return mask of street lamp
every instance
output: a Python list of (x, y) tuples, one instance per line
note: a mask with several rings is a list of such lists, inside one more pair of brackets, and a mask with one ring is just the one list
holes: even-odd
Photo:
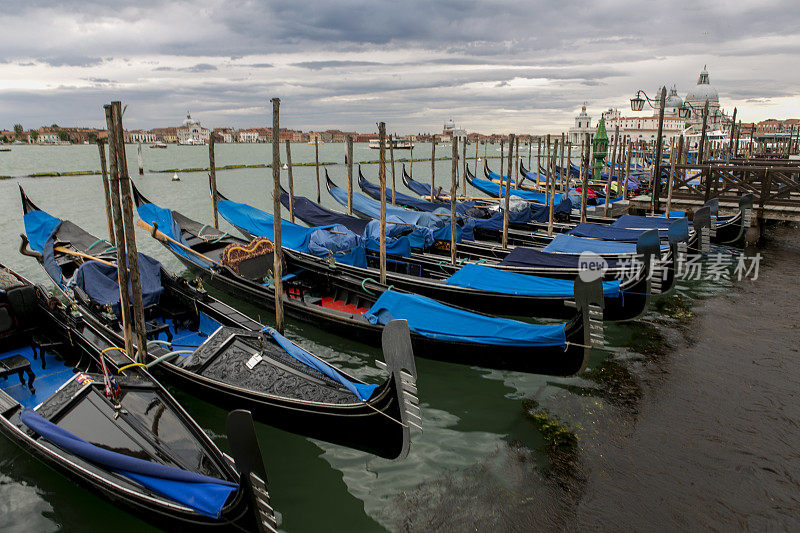
[[(661, 185), (661, 165), (662, 143), (664, 115), (666, 95), (666, 87), (662, 86), (658, 100), (651, 100), (643, 90), (637, 90), (636, 96), (631, 99), (631, 108), (634, 112), (643, 110), (645, 99), (652, 109), (659, 108), (659, 113), (658, 129), (655, 150), (655, 158), (651, 182), (652, 196), (652, 210), (654, 214), (659, 210), (659, 197)], [(652, 103), (658, 101), (658, 107)]]

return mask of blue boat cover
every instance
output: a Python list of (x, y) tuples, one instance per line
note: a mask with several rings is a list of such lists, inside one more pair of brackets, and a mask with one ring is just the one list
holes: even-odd
[(41, 210), (36, 210), (28, 212), (24, 215), (23, 219), (25, 231), (29, 242), (29, 247), (33, 250), (41, 253), (44, 249), (45, 244), (53, 232), (60, 225), (61, 220)]
[(609, 241), (636, 242), (641, 234), (647, 230), (630, 229), (608, 225), (584, 222), (577, 225), (567, 233), (574, 236), (600, 239)]
[[(121, 317), (119, 284), (117, 268), (97, 261), (85, 261), (76, 271), (69, 285), (76, 286), (83, 290), (89, 297), (91, 301), (101, 305), (111, 305), (116, 315)], [(145, 307), (157, 304), (164, 289), (161, 282), (161, 273), (162, 265), (156, 260), (141, 253), (137, 253), (142, 293), (142, 300)], [(129, 277), (128, 282), (128, 293), (132, 296), (132, 289)]]
[(21, 421), (42, 437), (70, 453), (141, 483), (146, 488), (193, 509), (203, 515), (218, 518), (222, 509), (232, 494), (238, 490), (238, 486), (230, 481), (222, 480), (169, 466), (151, 462), (98, 447), (47, 420), (32, 410), (26, 408), (20, 415)]
[[(175, 220), (170, 209), (164, 208), (151, 203), (141, 205), (137, 208), (137, 212), (142, 220), (147, 223), (153, 225), (154, 223), (158, 225), (158, 230), (172, 239), (185, 245), (186, 242), (182, 235), (181, 229)], [(193, 262), (202, 265), (206, 263), (196, 255), (190, 253), (173, 243), (169, 242), (167, 244), (173, 252), (186, 258)]]
[[(356, 234), (363, 235), (369, 220), (333, 211), (322, 206), (305, 197), (294, 196), (294, 214), (309, 226), (314, 227), (334, 225), (343, 225)], [(288, 210), (289, 206), (289, 194), (284, 191), (281, 195), (281, 202)]]
[(662, 217), (653, 217), (629, 215), (626, 214), (619, 217), (616, 221), (611, 224), (612, 227), (642, 230), (657, 229), (661, 231), (666, 231), (669, 227), (677, 219), (669, 219)]
[[(564, 268), (575, 269), (579, 268), (579, 255), (574, 254), (552, 253), (542, 251), (518, 246), (511, 251), (499, 264), (500, 266), (517, 267), (531, 267)], [(618, 263), (616, 259), (604, 259), (609, 268), (615, 268)]]
[(276, 342), (290, 355), (297, 360), (327, 376), (340, 384), (350, 391), (363, 402), (367, 402), (377, 387), (377, 385), (372, 384), (364, 384), (352, 382), (346, 378), (334, 368), (309, 352), (298, 346), (271, 327), (264, 327), (263, 331), (271, 335)]
[[(395, 192), (396, 204), (414, 209), (418, 211), (432, 212), (445, 208), (449, 214), (450, 204), (441, 202), (432, 202), (409, 196), (402, 193)], [(359, 178), (359, 186), (372, 198), (378, 201), (380, 200), (380, 187), (370, 182), (361, 175)], [(475, 206), (476, 201), (456, 201), (456, 212), (461, 215), (468, 209)], [(387, 188), (387, 202), (392, 202), (392, 190)], [(426, 194), (430, 194), (429, 190)]]
[[(419, 182), (409, 177), (404, 181), (408, 188), (417, 194), (421, 196), (430, 196), (430, 185)], [(434, 189), (435, 196), (438, 196), (436, 189)]]
[[(395, 256), (406, 257), (410, 256), (412, 247), (417, 248), (425, 249), (433, 244), (434, 240), (433, 232), (427, 228), (423, 228), (416, 226), (408, 226), (397, 224), (386, 224), (386, 240), (387, 254)], [(371, 220), (364, 231), (363, 238), (367, 249), (373, 251), (380, 251), (380, 225), (379, 221)], [(409, 233), (409, 227), (413, 229)]]
[[(486, 179), (476, 178), (471, 179), (472, 185), (484, 193), (497, 198), (505, 196), (505, 186)], [(522, 189), (512, 188), (509, 195), (542, 204), (546, 204), (547, 194), (542, 192), (529, 191)], [(559, 203), (564, 199), (565, 195), (557, 195), (556, 199)]]
[[(574, 281), (572, 280), (534, 276), (505, 271), (483, 265), (468, 263), (444, 281), (446, 284), (462, 287), (506, 294), (521, 295), (540, 297), (560, 297), (569, 298), (574, 296)], [(603, 292), (605, 297), (618, 297), (620, 293), (620, 281), (605, 281), (603, 285)]]
[[(599, 254), (633, 254), (637, 253), (637, 244), (633, 243), (610, 241), (606, 241), (586, 238), (563, 234), (556, 234), (550, 244), (544, 248), (544, 252), (559, 253), (578, 254), (589, 251)], [(669, 245), (664, 245), (661, 250), (668, 249)]]
[(348, 230), (344, 226), (338, 225), (330, 228), (316, 229), (310, 233), (307, 251), (312, 254), (321, 257), (331, 255), (339, 262), (363, 268), (367, 267), (366, 254), (362, 238)]
[(549, 325), (528, 324), (510, 319), (491, 317), (448, 306), (419, 295), (386, 290), (364, 315), (371, 323), (385, 325), (395, 319), (407, 319), (409, 328), (416, 333), (435, 340), (472, 343), (501, 346), (566, 346), (565, 324)]
[[(281, 244), (286, 248), (319, 256), (324, 256), (334, 252), (337, 261), (356, 266), (362, 266), (366, 265), (365, 253), (363, 249), (352, 248), (350, 253), (342, 247), (349, 243), (359, 242), (350, 236), (357, 237), (343, 226), (338, 226), (338, 233), (346, 233), (345, 238), (341, 239), (342, 235), (330, 234), (331, 226), (309, 228), (282, 219), (281, 224)], [(255, 236), (264, 237), (274, 241), (274, 219), (273, 215), (252, 206), (228, 200), (222, 200), (217, 203), (218, 212), (231, 224)], [(311, 235), (315, 235), (314, 245), (311, 245)], [(336, 249), (329, 249), (323, 248), (329, 244)]]

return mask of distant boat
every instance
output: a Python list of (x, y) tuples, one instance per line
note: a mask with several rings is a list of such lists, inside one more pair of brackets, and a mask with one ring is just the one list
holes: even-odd
[(0, 147), (0, 152), (10, 152), (11, 150), (10, 148), (6, 147)]
[(288, 164), (284, 163), (282, 166), (283, 171), (284, 170), (288, 170)]
[[(387, 138), (385, 146), (387, 148), (393, 147), (395, 149), (410, 149), (414, 146), (412, 142), (407, 140), (394, 139), (390, 142)], [(380, 139), (374, 139), (369, 141), (369, 148), (374, 149), (380, 149)]]
[(199, 145), (204, 145), (205, 143), (204, 141), (192, 138), (190, 138), (186, 140), (178, 143), (181, 145), (186, 145), (190, 146)]
[(181, 181), (181, 180), (177, 173), (174, 173), (172, 179), (172, 181)]
[(319, 139), (315, 141), (313, 140), (308, 142), (308, 145), (323, 145), (326, 143), (320, 139)]
[(165, 149), (167, 148), (167, 144), (165, 143), (157, 143), (150, 145), (150, 148), (161, 149)]

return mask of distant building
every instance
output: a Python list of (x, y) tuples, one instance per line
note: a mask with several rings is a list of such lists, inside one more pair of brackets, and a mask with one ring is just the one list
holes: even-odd
[(452, 140), (453, 137), (461, 139), (466, 138), (466, 130), (457, 127), (451, 116), (448, 121), (444, 123), (443, 127), (443, 131), (441, 137), (442, 141)]
[(202, 127), (199, 121), (194, 120), (188, 112), (187, 115), (181, 127), (176, 128), (177, 139), (179, 144), (189, 145), (198, 144), (207, 144), (210, 136), (210, 129)]
[(56, 144), (60, 142), (57, 128), (47, 127), (41, 127), (37, 130), (38, 132), (38, 136), (36, 140), (36, 144)]
[(590, 136), (590, 140), (593, 139), (595, 131), (591, 124), (591, 117), (587, 114), (586, 107), (586, 103), (583, 103), (580, 114), (575, 117), (575, 124), (573, 128), (570, 128), (568, 134), (569, 142), (575, 145), (579, 145), (585, 138), (587, 132)]
[(133, 130), (124, 132), (124, 143), (131, 143), (135, 144), (140, 143), (154, 143), (158, 141), (157, 134), (151, 131), (139, 130)]
[[(650, 142), (656, 140), (658, 131), (659, 115), (641, 117), (635, 116), (623, 117), (618, 109), (610, 109), (601, 115), (605, 120), (606, 129), (610, 145), (614, 143), (616, 138), (615, 134), (617, 125), (619, 129), (619, 135), (622, 140), (629, 139), (635, 142), (640, 141)], [(662, 138), (667, 142), (673, 137), (678, 136), (684, 131), (684, 120), (675, 115), (667, 114), (665, 109)]]
[(696, 86), (687, 93), (685, 100), (686, 103), (692, 106), (690, 117), (684, 121), (691, 126), (701, 126), (703, 121), (702, 115), (706, 99), (709, 103), (707, 124), (707, 128), (712, 130), (717, 129), (721, 129), (726, 118), (720, 107), (718, 92), (710, 83), (708, 72), (705, 65), (699, 76)]
[(249, 129), (238, 130), (238, 142), (243, 143), (254, 143), (258, 142), (258, 138), (259, 134), (257, 129), (251, 128)]
[(177, 131), (178, 127), (168, 127), (166, 128), (154, 128), (149, 131), (154, 134), (155, 134), (157, 142), (172, 143), (178, 143)]

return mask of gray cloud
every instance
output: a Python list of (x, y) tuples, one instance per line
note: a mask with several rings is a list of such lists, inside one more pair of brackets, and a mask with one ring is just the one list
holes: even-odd
[(292, 63), (289, 65), (292, 66), (313, 70), (319, 70), (327, 68), (353, 67), (382, 65), (378, 62), (366, 61), (351, 61), (331, 60), (329, 61), (311, 61)]

